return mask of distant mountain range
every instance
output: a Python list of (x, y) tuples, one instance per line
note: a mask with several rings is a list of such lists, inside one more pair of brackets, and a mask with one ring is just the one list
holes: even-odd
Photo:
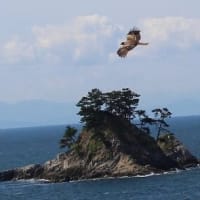
[(79, 122), (79, 118), (80, 117), (75, 114), (79, 111), (78, 110), (75, 105), (75, 103), (60, 103), (48, 101), (40, 100), (33, 100), (29, 101), (25, 101), (17, 103), (8, 103), (0, 102), (0, 128), (9, 128), (24, 127), (49, 125), (66, 124), (73, 123), (77, 123)]
[[(79, 109), (76, 105), (76, 103), (55, 102), (51, 101), (41, 100), (29, 100), (16, 103), (10, 103), (0, 102), (0, 129), (9, 128), (25, 127), (40, 126), (59, 125), (79, 123), (80, 118), (77, 114)], [(197, 102), (182, 102), (181, 105), (177, 103), (177, 106), (169, 106), (170, 110), (173, 114), (173, 118), (178, 115), (186, 115), (187, 112), (190, 117), (192, 113), (198, 113), (198, 109)], [(191, 118), (184, 117), (186, 121), (191, 120), (199, 120), (200, 117), (196, 116)], [(186, 103), (191, 104), (190, 108)], [(181, 116), (181, 123), (183, 119)], [(178, 122), (176, 119), (176, 123)]]

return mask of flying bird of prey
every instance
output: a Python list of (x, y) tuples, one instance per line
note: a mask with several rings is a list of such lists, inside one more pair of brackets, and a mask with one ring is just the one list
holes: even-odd
[(127, 35), (126, 41), (125, 41), (121, 43), (121, 47), (117, 50), (117, 54), (121, 57), (126, 57), (129, 51), (136, 47), (138, 45), (148, 45), (148, 43), (146, 43), (140, 42), (141, 37), (140, 32), (140, 30), (136, 28), (134, 28), (130, 30)]

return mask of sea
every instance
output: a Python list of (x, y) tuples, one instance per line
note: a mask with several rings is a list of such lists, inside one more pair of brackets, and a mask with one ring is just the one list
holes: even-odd
[[(24, 180), (16, 181), (0, 182), (0, 200), (200, 200), (200, 167), (195, 168), (191, 168), (183, 171), (177, 170), (173, 172), (161, 174), (150, 174), (145, 176), (127, 177), (103, 179), (89, 180), (60, 183), (49, 183), (44, 180)], [(59, 125), (55, 126), (51, 126), (4, 129), (0, 129), (0, 171), (27, 165), (34, 163), (42, 163), (55, 157), (55, 155), (63, 151), (59, 147), (59, 141), (63, 134), (66, 127), (66, 125)], [(173, 118), (169, 121), (170, 125), (170, 129), (185, 145), (194, 155), (200, 158), (200, 116), (192, 116), (188, 117), (177, 117)], [(80, 129), (80, 124), (76, 126)]]

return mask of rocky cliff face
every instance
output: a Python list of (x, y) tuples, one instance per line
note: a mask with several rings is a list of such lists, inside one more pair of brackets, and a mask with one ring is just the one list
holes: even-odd
[(177, 168), (182, 168), (189, 166), (194, 166), (198, 164), (197, 159), (172, 135), (169, 140), (167, 136), (159, 139), (158, 143), (149, 135), (141, 131), (136, 127), (128, 123), (115, 118), (106, 117), (103, 125), (94, 129), (87, 130), (83, 130), (77, 142), (70, 152), (59, 154), (56, 158), (41, 165), (37, 164), (24, 167), (3, 172), (0, 173), (0, 181), (12, 180), (36, 178), (37, 179), (47, 179), (53, 182), (60, 182), (72, 180), (76, 180), (94, 178), (127, 176), (142, 175), (147, 174), (152, 172), (159, 173), (167, 170), (171, 170)]
[(160, 136), (157, 142), (159, 147), (160, 147), (166, 156), (175, 162), (176, 162), (179, 167), (177, 168), (186, 168), (196, 166), (197, 163), (198, 165), (198, 161), (197, 158), (193, 156), (189, 150), (172, 134), (165, 134)]

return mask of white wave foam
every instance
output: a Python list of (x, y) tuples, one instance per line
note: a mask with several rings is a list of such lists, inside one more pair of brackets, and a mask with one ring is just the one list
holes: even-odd
[(35, 184), (36, 183), (50, 183), (50, 181), (46, 179), (22, 179), (20, 180), (16, 180), (19, 182), (23, 182)]
[(157, 175), (162, 175), (160, 173), (156, 173), (152, 172), (151, 173), (144, 175), (137, 175), (132, 177), (136, 177), (143, 178)]

